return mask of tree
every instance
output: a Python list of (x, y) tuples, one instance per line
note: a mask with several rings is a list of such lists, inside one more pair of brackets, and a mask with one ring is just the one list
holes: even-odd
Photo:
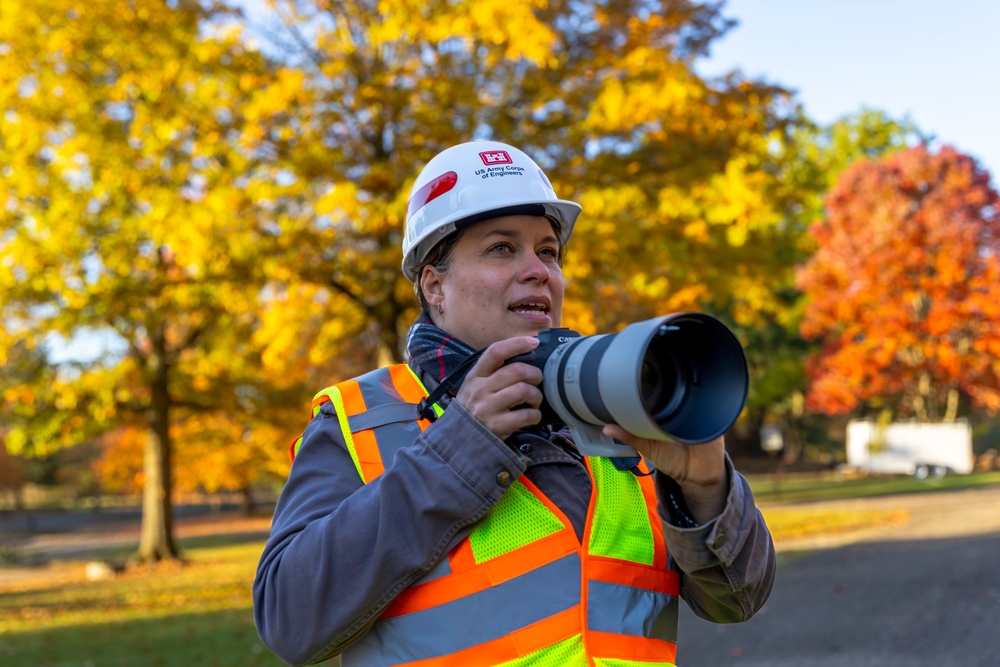
[(421, 2), (390, 0), (386, 2), (283, 0), (273, 3), (285, 24), (267, 31), (286, 49), (286, 71), (301, 75), (301, 112), (292, 131), (272, 146), (304, 188), (281, 204), (282, 239), (286, 249), (285, 277), (276, 282), (265, 360), (278, 366), (348, 356), (366, 366), (402, 357), (403, 337), (416, 312), (412, 288), (400, 275), (400, 241), (409, 187), (419, 168), (441, 149), (465, 139), (492, 138), (516, 144), (541, 163), (561, 196), (582, 202), (585, 216), (573, 239), (565, 272), (571, 284), (565, 323), (587, 333), (613, 330), (631, 321), (686, 308), (721, 309), (733, 302), (734, 317), (749, 321), (759, 310), (776, 306), (768, 286), (787, 242), (776, 197), (781, 190), (775, 146), (787, 141), (800, 117), (783, 88), (731, 76), (709, 81), (697, 75), (693, 63), (730, 25), (715, 3), (630, 1), (609, 4), (600, 2), (472, 0)]
[(21, 504), (21, 491), (26, 480), (25, 463), (23, 459), (11, 455), (4, 444), (2, 436), (0, 436), (0, 492), (9, 491), (13, 496), (15, 506), (19, 508)]
[(751, 389), (744, 418), (728, 444), (731, 450), (738, 451), (744, 440), (748, 440), (746, 450), (758, 451), (757, 433), (764, 422), (778, 422), (785, 428), (786, 442), (783, 457), (792, 462), (801, 454), (799, 433), (816, 430), (817, 415), (805, 411), (803, 401), (807, 380), (804, 361), (816, 345), (802, 339), (799, 333), (804, 307), (802, 295), (795, 287), (795, 267), (805, 262), (815, 251), (815, 244), (807, 232), (810, 226), (824, 217), (823, 200), (845, 170), (859, 160), (881, 158), (926, 142), (928, 138), (908, 117), (897, 120), (878, 110), (863, 108), (824, 126), (807, 123), (793, 129), (793, 140), (784, 147), (780, 180), (783, 191), (774, 200), (785, 204), (781, 212), (786, 242), (776, 250), (769, 287), (776, 305), (735, 328), (745, 344), (751, 378)]
[(795, 146), (799, 152), (797, 158), (792, 162), (793, 170), (789, 175), (795, 188), (819, 197), (810, 213), (806, 213), (810, 222), (821, 217), (822, 199), (836, 184), (841, 174), (856, 162), (867, 159), (873, 160), (929, 143), (933, 138), (920, 129), (910, 117), (895, 119), (879, 109), (863, 107), (857, 111), (843, 116), (827, 126), (807, 125), (797, 129)]
[[(6, 332), (0, 339), (0, 362), (4, 362), (3, 415), (12, 417), (6, 443), (11, 450), (41, 455), (56, 447), (82, 442), (122, 425), (147, 428), (142, 532), (136, 559), (175, 558), (171, 504), (172, 423), (188, 414), (238, 407), (238, 390), (263, 385), (255, 370), (259, 352), (251, 344), (271, 236), (260, 201), (276, 188), (265, 154), (258, 149), (272, 115), (267, 92), (280, 88), (264, 58), (245, 47), (237, 32), (211, 20), (213, 13), (194, 0), (98, 0), (83, 4), (69, 0), (27, 0), (0, 15), (0, 40), (5, 62), (0, 74), (0, 187), (6, 204), (0, 211), (0, 319)], [(53, 362), (52, 341), (104, 338), (116, 343), (93, 359)], [(47, 361), (39, 372), (13, 372), (15, 344), (41, 351)]]
[[(723, 318), (746, 342), (755, 396), (767, 396), (788, 406), (802, 386), (794, 269), (810, 252), (804, 230), (821, 215), (821, 199), (841, 169), (854, 159), (906, 147), (920, 134), (913, 125), (867, 109), (823, 129), (810, 125), (783, 88), (731, 74), (711, 81), (697, 75), (693, 64), (730, 25), (715, 3), (632, 1), (610, 5), (594, 2), (509, 3), (499, 0), (417, 3), (401, 0), (380, 3), (277, 0), (271, 3), (283, 21), (265, 33), (284, 49), (288, 71), (302, 77), (298, 125), (272, 146), (304, 188), (280, 206), (287, 258), (267, 315), (265, 360), (275, 377), (309, 377), (318, 387), (336, 378), (317, 362), (347, 357), (361, 369), (402, 357), (402, 336), (416, 312), (410, 286), (400, 277), (400, 236), (410, 181), (429, 158), (448, 145), (467, 139), (494, 138), (522, 146), (541, 163), (561, 194), (585, 206), (564, 269), (570, 284), (564, 323), (585, 333), (615, 330), (630, 322), (678, 310), (704, 309)], [(760, 419), (774, 404), (750, 405)]]
[(804, 338), (821, 340), (822, 348), (809, 362), (810, 384), (806, 405), (829, 414), (842, 413), (864, 406), (889, 408), (900, 416), (924, 420), (955, 419), (962, 395), (992, 411), (1000, 409), (1000, 234), (1000, 201), (987, 173), (973, 159), (947, 147), (935, 153), (920, 146), (879, 160), (864, 161), (847, 170), (827, 199), (827, 219), (810, 229), (818, 249), (798, 274), (798, 282), (808, 301), (801, 327)]
[[(259, 422), (246, 413), (233, 415), (221, 412), (191, 414), (175, 421), (170, 428), (175, 453), (173, 471), (176, 481), (174, 487), (177, 492), (195, 492), (216, 493), (222, 491), (233, 491), (242, 493), (245, 513), (253, 511), (251, 487), (259, 481), (285, 479), (289, 468), (287, 434), (273, 424)], [(144, 487), (143, 454), (149, 435), (148, 429), (138, 426), (124, 426), (99, 438), (102, 453), (93, 466), (105, 489), (113, 492), (136, 493)]]

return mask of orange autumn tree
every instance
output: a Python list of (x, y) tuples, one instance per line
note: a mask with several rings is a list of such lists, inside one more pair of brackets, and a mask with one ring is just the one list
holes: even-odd
[[(193, 413), (175, 421), (171, 428), (171, 438), (176, 448), (172, 463), (175, 492), (198, 493), (238, 492), (242, 495), (244, 512), (250, 513), (254, 507), (250, 488), (268, 475), (275, 481), (287, 477), (289, 460), (287, 448), (280, 446), (287, 437), (284, 431), (273, 425), (254, 419), (246, 414), (228, 414), (224, 412)], [(139, 493), (144, 486), (143, 453), (150, 435), (142, 423), (124, 426), (100, 437), (101, 456), (92, 465), (105, 490), (120, 493)]]
[(114, 493), (136, 494), (141, 493), (145, 480), (143, 469), (143, 455), (149, 435), (148, 430), (143, 424), (122, 426), (99, 437), (97, 441), (102, 453), (93, 463), (93, 470), (101, 480), (104, 490)]
[(809, 230), (819, 248), (798, 273), (798, 283), (808, 301), (800, 331), (805, 338), (822, 340), (822, 348), (810, 361), (807, 407), (829, 414), (849, 412), (861, 406), (892, 409), (897, 416), (929, 421), (956, 419), (963, 396), (993, 412), (1000, 408), (1000, 202), (987, 174), (972, 158), (947, 147), (935, 153), (920, 146), (878, 161), (865, 161), (846, 171), (826, 200), (826, 219)]
[(286, 431), (274, 425), (256, 424), (247, 416), (222, 413), (194, 414), (175, 425), (178, 458), (175, 469), (177, 491), (215, 493), (227, 491), (239, 492), (242, 496), (244, 513), (251, 513), (253, 506), (251, 486), (262, 478), (262, 473), (271, 472), (273, 479), (283, 479), (288, 476), (289, 460), (287, 448), (283, 446), (288, 438)]

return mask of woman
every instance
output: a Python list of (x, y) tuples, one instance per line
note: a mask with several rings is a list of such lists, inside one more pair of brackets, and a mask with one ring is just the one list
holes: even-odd
[[(581, 208), (557, 198), (543, 172), (523, 151), (497, 142), (474, 142), (447, 149), (424, 167), (412, 190), (406, 224), (403, 271), (414, 283), (423, 311), (407, 337), (408, 364), (378, 370), (321, 392), (314, 401), (314, 417), (298, 441), (291, 475), (278, 503), (254, 587), (256, 621), (263, 641), (290, 664), (310, 664), (341, 653), (343, 665), (588, 665), (673, 665), (676, 653), (677, 598), (682, 597), (698, 616), (717, 622), (745, 621), (766, 602), (773, 580), (775, 551), (745, 480), (732, 468), (721, 439), (696, 447), (639, 438), (611, 424), (603, 432), (636, 448), (657, 470), (649, 477), (602, 457), (581, 457), (565, 428), (541, 423), (541, 370), (508, 359), (535, 349), (539, 330), (560, 325), (564, 284), (559, 262)], [(416, 406), (478, 351), (483, 350), (452, 397), (448, 392), (418, 419)]]

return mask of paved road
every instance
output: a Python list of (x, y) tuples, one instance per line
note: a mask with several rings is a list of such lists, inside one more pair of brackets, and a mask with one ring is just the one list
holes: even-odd
[[(121, 560), (139, 544), (141, 513), (137, 508), (107, 508), (100, 511), (60, 511), (0, 512), (0, 589), (7, 583), (45, 575), (45, 570), (36, 567), (60, 560)], [(264, 541), (269, 533), (270, 515), (246, 518), (236, 505), (183, 505), (174, 508), (175, 538), (223, 536), (230, 541)]]
[[(64, 510), (0, 511), (0, 535), (17, 536), (29, 536), (47, 534), (72, 533), (84, 531), (97, 531), (127, 527), (138, 527), (141, 520), (141, 509), (137, 507), (111, 507), (98, 510)], [(221, 503), (216, 505), (202, 504), (174, 505), (174, 518), (180, 520), (188, 518), (218, 515), (239, 511), (240, 506), (230, 503)]]
[(779, 567), (775, 589), (765, 609), (748, 623), (722, 627), (699, 620), (684, 608), (680, 630), (679, 665), (689, 667), (1000, 667), (1000, 490), (994, 489), (857, 501), (853, 505), (908, 509), (912, 514), (910, 522), (876, 534), (863, 534), (856, 541), (790, 558)]

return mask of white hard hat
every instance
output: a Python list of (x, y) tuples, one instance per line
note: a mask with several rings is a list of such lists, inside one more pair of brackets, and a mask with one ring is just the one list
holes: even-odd
[(562, 229), (562, 243), (566, 244), (582, 208), (573, 202), (558, 199), (548, 179), (535, 162), (522, 151), (512, 146), (494, 141), (478, 141), (459, 144), (438, 154), (421, 171), (410, 192), (403, 241), (403, 272), (411, 281), (416, 279), (416, 270), (436, 245), (451, 233), (474, 223), (506, 215), (526, 214), (544, 216), (557, 220)]

